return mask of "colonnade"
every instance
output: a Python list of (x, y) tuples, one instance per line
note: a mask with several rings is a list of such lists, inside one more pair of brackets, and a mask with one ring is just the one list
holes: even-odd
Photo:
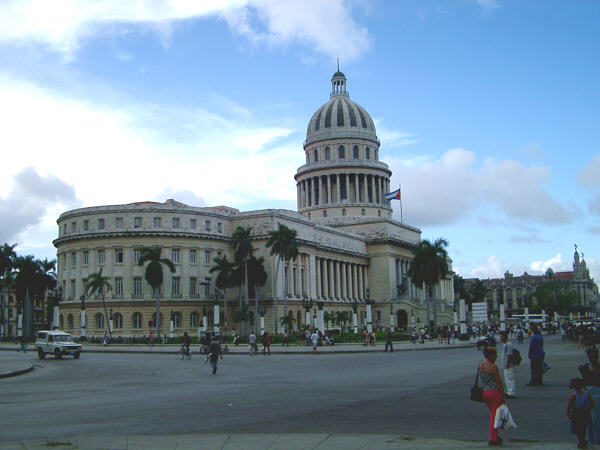
[[(406, 279), (407, 292), (406, 295), (411, 298), (417, 298), (422, 300), (426, 300), (426, 294), (425, 289), (416, 286), (412, 281), (408, 275), (408, 271), (410, 264), (410, 260), (406, 259), (396, 258), (396, 272), (397, 286), (401, 285), (403, 279)], [(453, 304), (454, 300), (454, 292), (452, 279), (442, 279), (435, 287), (437, 301), (444, 300), (449, 304)], [(396, 296), (400, 296), (399, 291)]]
[(305, 178), (297, 183), (297, 199), (299, 208), (303, 208), (325, 204), (338, 204), (343, 202), (356, 203), (367, 203), (386, 204), (385, 193), (390, 192), (390, 182), (388, 177), (364, 173), (336, 173)]
[(333, 259), (316, 257), (316, 295), (318, 299), (340, 301), (346, 301), (353, 300), (364, 301), (366, 298), (366, 290), (368, 287), (368, 273), (366, 265), (359, 264)]

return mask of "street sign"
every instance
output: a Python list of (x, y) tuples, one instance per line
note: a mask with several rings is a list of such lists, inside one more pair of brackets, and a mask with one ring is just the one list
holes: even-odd
[(487, 322), (488, 320), (487, 302), (481, 302), (479, 303), (472, 303), (472, 318), (473, 322)]

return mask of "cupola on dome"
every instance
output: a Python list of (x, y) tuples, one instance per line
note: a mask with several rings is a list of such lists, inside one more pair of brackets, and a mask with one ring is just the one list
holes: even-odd
[(307, 144), (321, 140), (339, 137), (346, 137), (368, 139), (378, 142), (374, 122), (366, 110), (358, 104), (350, 99), (346, 87), (346, 76), (338, 70), (331, 79), (332, 85), (330, 100), (319, 108), (313, 115), (308, 125), (306, 140)]

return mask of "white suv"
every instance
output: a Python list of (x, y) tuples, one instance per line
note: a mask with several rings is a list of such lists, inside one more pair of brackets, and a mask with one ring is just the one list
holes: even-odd
[(82, 347), (80, 344), (73, 342), (71, 335), (59, 330), (53, 330), (51, 331), (38, 331), (37, 333), (35, 345), (39, 359), (43, 359), (46, 354), (53, 354), (57, 360), (58, 359), (67, 354), (71, 355), (76, 359), (79, 359)]

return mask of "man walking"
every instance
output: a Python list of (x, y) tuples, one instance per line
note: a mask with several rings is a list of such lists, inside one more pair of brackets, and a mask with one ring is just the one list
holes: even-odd
[(390, 352), (393, 352), (392, 339), (392, 335), (391, 330), (392, 329), (388, 328), (386, 334), (385, 352), (389, 351), (388, 350), (388, 346), (390, 348)]
[(312, 351), (313, 353), (317, 353), (317, 349), (319, 337), (318, 330), (317, 332), (316, 328), (311, 336), (312, 344)]
[(251, 331), (249, 335), (249, 348), (250, 356), (254, 356), (255, 355), (256, 347), (256, 335)]
[(513, 354), (513, 345), (508, 339), (508, 335), (507, 331), (501, 331), (500, 336), (503, 346), (501, 362), (503, 370), (505, 383), (505, 396), (509, 399), (515, 398), (516, 394), (515, 390), (516, 382), (515, 384), (514, 365), (512, 358)]
[(216, 375), (217, 369), (217, 364), (219, 355), (222, 361), (223, 357), (221, 347), (217, 336), (211, 343), (209, 356), (210, 358), (210, 364), (213, 369), (212, 373)]
[(530, 382), (526, 385), (531, 386), (539, 386), (543, 384), (543, 362), (545, 354), (543, 347), (543, 339), (540, 331), (538, 327), (534, 325), (533, 330), (533, 335), (530, 340), (529, 353), (531, 372), (531, 377)]

